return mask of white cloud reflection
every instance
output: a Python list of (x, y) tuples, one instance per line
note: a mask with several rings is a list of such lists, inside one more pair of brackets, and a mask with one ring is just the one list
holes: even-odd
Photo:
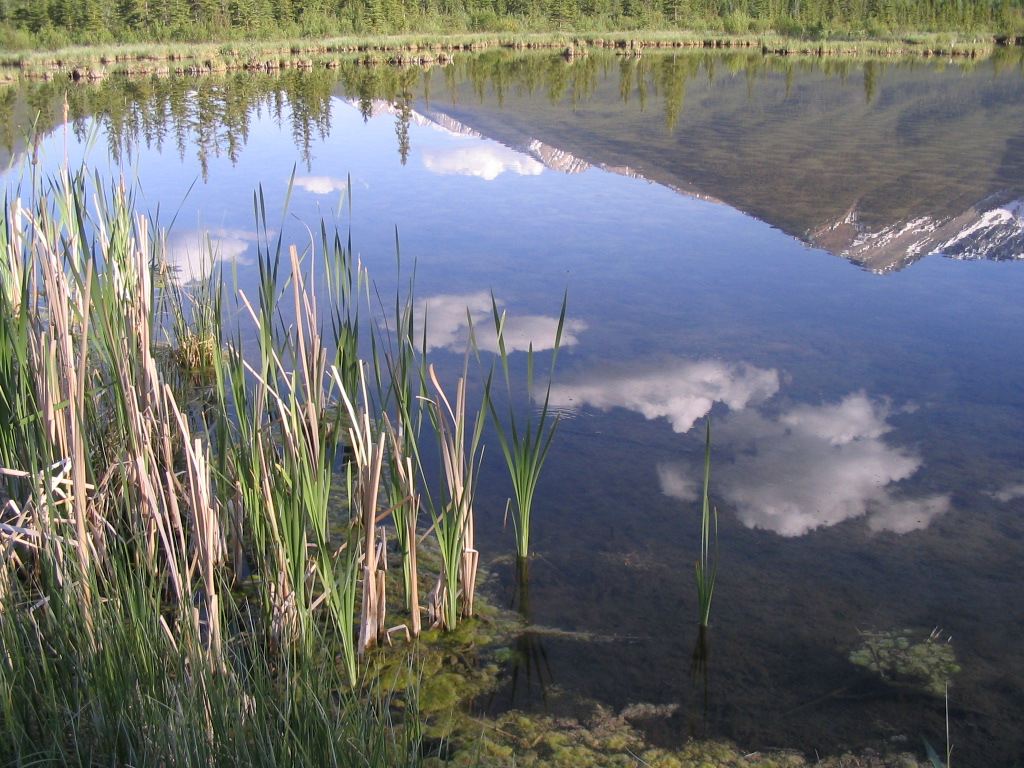
[(1000, 502), (1006, 503), (1020, 498), (1024, 498), (1024, 483), (1016, 483), (1004, 486), (1001, 490), (987, 493), (993, 498)]
[[(491, 293), (483, 291), (472, 294), (433, 296), (417, 301), (415, 311), (417, 328), (422, 328), (426, 319), (426, 343), (428, 351), (439, 348), (458, 352), (465, 351), (469, 342), (470, 329), (469, 322), (471, 318), (477, 346), (482, 351), (497, 352), (498, 348), (493, 319)], [(558, 317), (532, 315), (518, 316), (510, 313), (505, 320), (504, 335), (506, 350), (510, 352), (527, 350), (531, 345), (536, 352), (553, 348), (558, 326)], [(578, 334), (587, 328), (586, 322), (566, 317), (561, 340), (562, 347), (578, 344)], [(501, 312), (501, 302), (497, 303)]]
[(341, 179), (328, 176), (302, 176), (295, 178), (295, 185), (311, 193), (324, 195), (336, 192), (342, 192), (346, 190), (348, 186), (346, 179)]
[(697, 421), (709, 413), (716, 402), (723, 403), (733, 410), (741, 410), (749, 405), (761, 403), (774, 395), (779, 389), (778, 371), (762, 369), (745, 363), (731, 364), (718, 361), (678, 361), (670, 366), (647, 371), (605, 375), (586, 380), (555, 385), (551, 391), (551, 403), (557, 407), (578, 407), (586, 405), (603, 410), (620, 407), (635, 411), (649, 419), (666, 418), (675, 432), (684, 433), (690, 430)]
[[(910, 450), (888, 445), (881, 438), (890, 431), (888, 403), (871, 400), (864, 392), (849, 394), (839, 402), (819, 406), (799, 405), (772, 419), (749, 409), (718, 421), (713, 440), (733, 453), (734, 461), (714, 466), (715, 490), (736, 509), (737, 516), (748, 527), (766, 529), (788, 537), (803, 535), (817, 528), (831, 526), (852, 518), (865, 517), (870, 530), (903, 533), (925, 528), (934, 517), (950, 509), (950, 496), (943, 494), (914, 498), (897, 498), (889, 485), (912, 476), (924, 462)], [(663, 493), (691, 502), (697, 497), (696, 471), (688, 473), (681, 465), (667, 464), (658, 468)]]
[(249, 265), (253, 261), (244, 257), (245, 253), (257, 238), (257, 233), (243, 230), (221, 228), (212, 230), (201, 229), (183, 230), (174, 230), (168, 237), (166, 253), (168, 264), (176, 269), (180, 280), (185, 283), (201, 280), (209, 276), (215, 261), (226, 261)]
[(506, 171), (521, 175), (539, 175), (544, 169), (544, 165), (532, 157), (495, 143), (475, 141), (471, 144), (464, 144), (447, 147), (427, 147), (421, 150), (420, 154), (427, 170), (440, 175), (466, 175), (475, 176), (487, 180), (493, 180)]

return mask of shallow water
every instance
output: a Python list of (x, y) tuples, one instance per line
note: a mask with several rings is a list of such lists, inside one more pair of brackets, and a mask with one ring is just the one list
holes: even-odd
[[(552, 400), (565, 415), (537, 493), (528, 596), (520, 593), (510, 560), (512, 533), (501, 529), (508, 484), (495, 442), (482, 469), (479, 535), (499, 599), (520, 607), (539, 628), (522, 642), (534, 664), (509, 669), (509, 684), (485, 705), (570, 711), (586, 698), (617, 708), (633, 702), (680, 703), (679, 715), (652, 725), (651, 737), (671, 743), (692, 734), (729, 737), (750, 751), (786, 746), (822, 753), (892, 742), (923, 754), (923, 740), (944, 744), (944, 701), (913, 686), (887, 683), (847, 659), (867, 630), (942, 628), (962, 667), (948, 689), (954, 751), (965, 766), (1024, 763), (1024, 661), (1021, 657), (1024, 472), (1024, 272), (1019, 199), (1024, 195), (1024, 77), (1019, 56), (984, 62), (796, 62), (701, 54), (564, 61), (556, 57), (483, 56), (427, 73), (361, 70), (270, 78), (137, 85), (126, 110), (104, 89), (73, 94), (73, 132), (56, 131), (40, 150), (44, 165), (67, 155), (138, 174), (148, 208), (178, 215), (169, 237), (183, 274), (204, 272), (195, 243), (208, 233), (251, 287), (254, 250), (253, 190), (261, 184), (274, 226), (302, 244), (321, 215), (337, 216), (357, 251), (386, 298), (395, 292), (397, 226), (405, 274), (416, 261), (416, 292), (427, 308), (430, 347), (451, 376), (459, 369), (468, 336), (467, 307), (479, 328), (490, 322), (490, 291), (509, 314), (508, 332), (521, 353), (532, 342), (545, 365), (564, 291), (569, 311)], [(692, 564), (697, 554), (704, 421), (713, 419), (712, 499), (719, 511), (720, 564), (708, 639), (707, 678), (691, 667), (698, 618)], [(18, 98), (52, 107), (54, 92), (38, 90)], [(281, 208), (294, 175), (287, 217)]]

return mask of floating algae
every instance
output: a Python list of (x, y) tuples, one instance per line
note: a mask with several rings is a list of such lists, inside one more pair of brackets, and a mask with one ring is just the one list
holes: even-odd
[(937, 696), (943, 696), (950, 678), (959, 671), (950, 638), (943, 639), (943, 633), (937, 628), (931, 632), (909, 629), (860, 633), (863, 640), (862, 644), (850, 653), (849, 658), (851, 662), (877, 673), (886, 681), (911, 683)]

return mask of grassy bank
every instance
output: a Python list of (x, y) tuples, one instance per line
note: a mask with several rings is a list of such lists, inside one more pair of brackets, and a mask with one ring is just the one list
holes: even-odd
[(69, 78), (75, 80), (98, 80), (109, 76), (194, 75), (244, 70), (269, 72), (291, 68), (332, 68), (355, 58), (369, 64), (443, 64), (459, 53), (497, 47), (513, 49), (546, 49), (572, 56), (585, 55), (589, 49), (611, 49), (626, 55), (642, 56), (644, 50), (705, 48), (758, 50), (767, 55), (859, 56), (878, 57), (933, 56), (978, 58), (988, 56), (1004, 44), (991, 35), (934, 33), (875, 38), (792, 37), (775, 34), (733, 34), (649, 30), (645, 31), (588, 33), (412, 35), (343, 37), (259, 42), (77, 46), (44, 51), (29, 49), (0, 52), (0, 80), (12, 81), (21, 76), (36, 79)]

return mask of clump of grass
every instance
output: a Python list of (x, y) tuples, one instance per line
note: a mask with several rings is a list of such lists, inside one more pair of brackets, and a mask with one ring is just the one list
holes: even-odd
[[(0, 268), (11, 281), (0, 294), (0, 338), (10, 342), (0, 354), (5, 425), (0, 443), (4, 507), (0, 536), (0, 640), (5, 652), (0, 668), (0, 752), (14, 764), (281, 765), (295, 761), (339, 765), (414, 765), (418, 760), (415, 699), (406, 700), (409, 721), (395, 720), (387, 695), (353, 686), (347, 669), (334, 663), (346, 636), (314, 620), (303, 624), (305, 636), (289, 653), (274, 653), (267, 641), (268, 623), (255, 602), (230, 592), (229, 551), (260, 524), (283, 542), (289, 534), (273, 523), (297, 520), (306, 531), (324, 522), (315, 513), (315, 473), (325, 465), (315, 453), (323, 424), (308, 414), (317, 409), (312, 372), (277, 376), (290, 384), (273, 393), (257, 384), (254, 399), (232, 399), (239, 415), (256, 402), (258, 419), (249, 411), (252, 443), (234, 447), (225, 422), (206, 423), (178, 402), (153, 351), (157, 338), (150, 264), (158, 261), (146, 219), (132, 215), (130, 194), (120, 187), (90, 190), (87, 175), (64, 173), (52, 182), (45, 197), (12, 207), (0, 234)], [(303, 518), (266, 515), (267, 507), (281, 504), (285, 482), (311, 510)], [(273, 557), (260, 553), (254, 564), (260, 581), (276, 585)], [(302, 582), (314, 575), (302, 535)], [(292, 339), (301, 349), (310, 339), (308, 327)], [(316, 358), (309, 343), (293, 362)], [(318, 564), (332, 563), (321, 545), (314, 556)], [(233, 449), (211, 460), (212, 445)], [(239, 460), (250, 451), (255, 458), (247, 466)], [(275, 417), (263, 420), (272, 399)], [(319, 597), (304, 606), (313, 613)]]
[(531, 341), (527, 354), (527, 393), (529, 412), (525, 417), (517, 416), (513, 403), (509, 357), (504, 334), (506, 314), (498, 310), (497, 303), (492, 294), (492, 311), (497, 339), (498, 352), (509, 402), (507, 414), (508, 428), (504, 426), (492, 396), (493, 368), (486, 381), (486, 398), (512, 482), (515, 499), (515, 512), (513, 519), (516, 537), (517, 556), (523, 560), (529, 556), (531, 515), (538, 481), (559, 421), (559, 414), (553, 412), (550, 406), (550, 393), (566, 315), (567, 296), (564, 296), (557, 325), (548, 380), (540, 410), (535, 420), (532, 411), (534, 396), (534, 349)]

